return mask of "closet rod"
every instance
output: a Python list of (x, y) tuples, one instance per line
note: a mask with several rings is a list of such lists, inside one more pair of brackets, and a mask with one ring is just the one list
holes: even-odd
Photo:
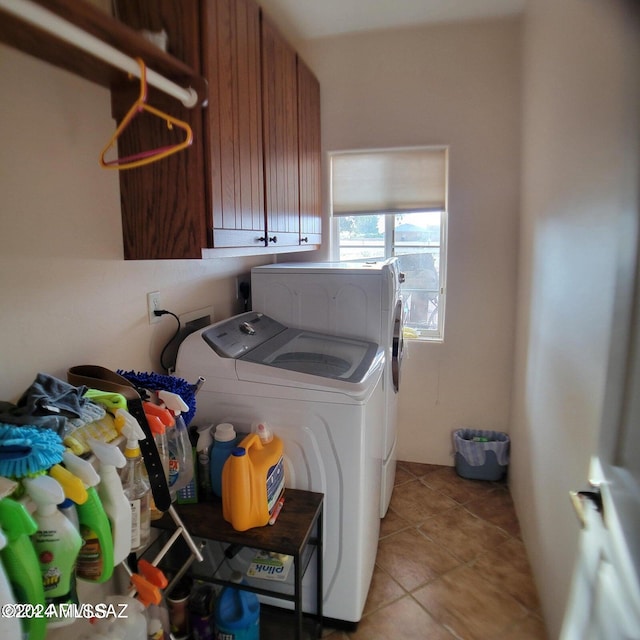
[[(87, 33), (81, 29), (61, 18), (54, 13), (28, 0), (0, 0), (0, 8), (20, 19), (47, 32), (52, 35), (135, 77), (140, 78), (140, 68), (136, 60), (122, 53), (110, 45)], [(146, 80), (148, 84), (181, 101), (185, 106), (190, 108), (196, 106), (198, 102), (198, 93), (192, 88), (183, 88), (152, 70), (147, 68)]]

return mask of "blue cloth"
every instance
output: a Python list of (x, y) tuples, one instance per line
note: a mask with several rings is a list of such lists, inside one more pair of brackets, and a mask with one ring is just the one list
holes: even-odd
[(487, 451), (494, 451), (498, 464), (503, 466), (509, 464), (509, 456), (510, 440), (509, 436), (505, 433), (487, 430), (463, 429), (459, 429), (453, 432), (454, 445), (455, 451), (461, 454), (470, 466), (480, 466), (485, 464)]

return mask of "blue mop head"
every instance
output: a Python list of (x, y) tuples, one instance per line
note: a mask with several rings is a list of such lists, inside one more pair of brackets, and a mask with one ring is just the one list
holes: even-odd
[(139, 372), (118, 370), (117, 373), (127, 379), (137, 387), (156, 391), (163, 390), (178, 394), (190, 409), (182, 415), (185, 423), (188, 427), (195, 414), (196, 408), (195, 385), (190, 384), (185, 380), (179, 377), (164, 375), (151, 372)]
[(43, 473), (52, 466), (61, 462), (65, 448), (59, 436), (53, 430), (32, 426), (18, 426), (0, 423), (0, 475), (14, 479), (33, 476)]

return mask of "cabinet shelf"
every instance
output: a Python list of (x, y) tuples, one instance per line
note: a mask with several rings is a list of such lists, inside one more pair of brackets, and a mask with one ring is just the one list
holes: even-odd
[(2, 5), (34, 7), (44, 9), (131, 58), (141, 57), (149, 68), (175, 83), (186, 88), (191, 87), (197, 92), (199, 105), (207, 101), (206, 81), (196, 71), (181, 61), (157, 47), (134, 30), (105, 12), (83, 0), (26, 0), (6, 1), (0, 2), (0, 41), (10, 46), (107, 88), (111, 88), (125, 81), (127, 74), (123, 71), (46, 31), (15, 15)]

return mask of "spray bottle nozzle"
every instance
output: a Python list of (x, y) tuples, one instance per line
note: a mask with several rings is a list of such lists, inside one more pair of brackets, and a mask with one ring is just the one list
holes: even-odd
[(31, 478), (24, 478), (22, 482), (29, 496), (36, 505), (39, 512), (44, 514), (55, 511), (58, 505), (64, 501), (64, 493), (62, 487), (53, 477), (42, 475)]
[(145, 434), (136, 419), (127, 411), (123, 409), (118, 409), (116, 412), (115, 422), (117, 427), (120, 432), (127, 440), (126, 449), (135, 450), (139, 449), (138, 442), (146, 438)]
[(125, 466), (126, 460), (122, 452), (116, 445), (100, 441), (93, 438), (87, 438), (87, 443), (100, 462), (101, 467), (110, 466), (121, 468)]
[(189, 407), (178, 394), (164, 390), (161, 390), (157, 392), (158, 397), (164, 404), (174, 415), (178, 415), (189, 410)]
[(100, 481), (100, 477), (91, 463), (77, 456), (68, 450), (63, 455), (63, 461), (66, 468), (74, 475), (81, 479), (86, 487), (92, 487), (98, 485)]

